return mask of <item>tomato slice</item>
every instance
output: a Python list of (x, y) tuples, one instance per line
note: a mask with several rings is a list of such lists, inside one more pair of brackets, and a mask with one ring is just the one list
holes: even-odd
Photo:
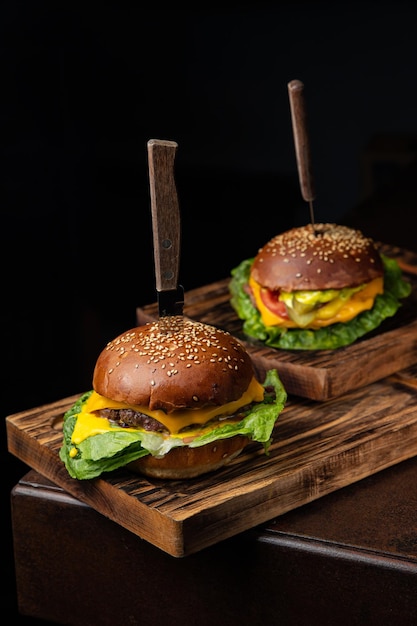
[(260, 296), (263, 303), (266, 308), (267, 308), (273, 313), (283, 319), (289, 319), (286, 306), (284, 302), (279, 300), (280, 290), (269, 290), (265, 288), (261, 288), (260, 292)]

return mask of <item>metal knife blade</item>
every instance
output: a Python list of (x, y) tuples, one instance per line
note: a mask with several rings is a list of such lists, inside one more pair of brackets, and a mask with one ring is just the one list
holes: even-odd
[(154, 251), (155, 273), (159, 316), (163, 317), (183, 314), (184, 298), (184, 289), (178, 283), (180, 260), (181, 230), (179, 205), (174, 174), (175, 157), (178, 144), (172, 141), (151, 139), (147, 143), (148, 153), (150, 191)]

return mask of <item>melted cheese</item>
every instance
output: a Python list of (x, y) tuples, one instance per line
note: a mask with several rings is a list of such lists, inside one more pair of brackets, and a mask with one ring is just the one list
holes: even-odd
[(121, 409), (131, 408), (136, 411), (144, 413), (154, 418), (160, 422), (173, 434), (192, 424), (204, 424), (219, 415), (232, 415), (240, 408), (252, 402), (261, 402), (264, 397), (264, 388), (254, 377), (248, 388), (239, 399), (220, 406), (212, 406), (199, 409), (181, 409), (168, 414), (161, 410), (151, 411), (148, 407), (144, 406), (127, 404), (110, 400), (93, 391), (90, 397), (85, 404), (82, 411), (78, 414), (72, 437), (72, 443), (78, 444), (89, 436), (109, 431), (136, 431), (139, 429), (112, 426), (106, 418), (99, 417), (93, 413), (104, 408)]
[[(362, 311), (371, 309), (377, 295), (383, 293), (383, 277), (375, 279), (369, 283), (361, 290), (353, 294), (351, 298), (345, 302), (340, 307), (340, 301), (337, 297), (335, 303), (331, 302), (317, 309), (314, 320), (308, 324), (308, 328), (316, 329), (340, 322), (344, 323), (349, 321), (358, 315)], [(251, 277), (249, 283), (254, 296), (257, 308), (261, 314), (261, 318), (265, 326), (279, 326), (287, 328), (296, 328), (297, 324), (290, 319), (284, 319), (279, 316), (267, 308), (263, 302), (261, 296), (261, 286)]]

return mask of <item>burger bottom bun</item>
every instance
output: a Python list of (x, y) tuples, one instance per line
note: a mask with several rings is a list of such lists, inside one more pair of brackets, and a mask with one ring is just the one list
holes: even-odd
[(225, 439), (221, 439), (206, 445), (194, 448), (186, 446), (173, 449), (162, 458), (158, 458), (148, 455), (128, 464), (127, 468), (134, 472), (153, 478), (170, 479), (184, 479), (193, 478), (218, 469), (226, 465), (239, 455), (250, 442), (249, 438), (239, 435)]

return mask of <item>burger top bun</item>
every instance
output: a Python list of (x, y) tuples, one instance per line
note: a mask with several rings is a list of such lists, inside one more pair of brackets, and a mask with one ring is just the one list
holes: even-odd
[(167, 412), (182, 408), (199, 408), (210, 405), (221, 405), (239, 398), (247, 389), (254, 374), (252, 362), (245, 348), (228, 333), (209, 325), (178, 316), (170, 316), (127, 331), (110, 341), (98, 357), (93, 374), (93, 386), (96, 392), (110, 399), (131, 404), (147, 405), (151, 410), (161, 409)]
[(296, 290), (309, 290), (340, 289), (346, 287), (354, 287), (372, 280), (383, 275), (383, 262), (372, 240), (366, 237), (359, 231), (345, 226), (328, 223), (320, 223), (314, 225), (310, 224), (294, 228), (276, 236), (260, 249), (254, 260), (251, 270), (251, 276), (259, 284), (272, 290), (279, 289), (289, 292)]

